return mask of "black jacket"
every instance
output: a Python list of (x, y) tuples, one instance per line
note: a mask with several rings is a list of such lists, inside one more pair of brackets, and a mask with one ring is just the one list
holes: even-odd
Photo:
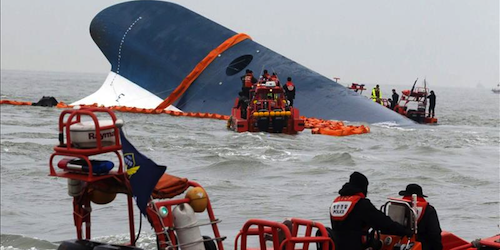
[[(333, 240), (336, 246), (335, 250), (359, 250), (363, 249), (361, 240), (363, 235), (366, 235), (368, 228), (372, 228), (383, 231), (383, 233), (401, 236), (411, 234), (411, 230), (407, 229), (403, 226), (392, 220), (373, 205), (369, 199), (361, 198), (344, 221), (335, 221), (331, 220), (333, 232)], [(349, 196), (362, 192), (359, 188), (353, 186), (349, 183), (346, 183), (338, 193), (342, 196)]]
[(417, 233), (417, 241), (422, 242), (422, 250), (442, 250), (443, 248), (441, 237), (441, 230), (438, 218), (437, 213), (434, 207), (428, 204), (422, 218), (418, 224)]
[(393, 108), (393, 110), (398, 103), (399, 99), (399, 95), (397, 93), (393, 93), (392, 98), (391, 108)]
[(427, 97), (429, 100), (429, 105), (432, 107), (434, 107), (436, 103), (436, 98), (435, 94), (431, 94)]

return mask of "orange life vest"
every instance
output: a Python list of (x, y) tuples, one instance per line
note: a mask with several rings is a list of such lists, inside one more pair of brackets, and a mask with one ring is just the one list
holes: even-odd
[(356, 204), (361, 198), (365, 198), (365, 196), (361, 193), (360, 193), (350, 196), (340, 196), (335, 199), (330, 207), (330, 215), (332, 220), (337, 221), (341, 221), (345, 220)]
[(244, 87), (247, 88), (251, 88), (253, 84), (252, 85), (252, 81), (253, 75), (250, 73), (248, 73), (244, 78)]
[[(422, 219), (425, 212), (427, 205), (428, 207), (428, 202), (422, 197), (417, 197), (417, 224)], [(404, 196), (402, 199), (405, 201), (409, 202), (411, 206), (412, 198), (411, 196)]]
[(286, 86), (289, 91), (293, 91), (295, 86), (294, 86), (293, 82), (289, 81), (286, 83)]

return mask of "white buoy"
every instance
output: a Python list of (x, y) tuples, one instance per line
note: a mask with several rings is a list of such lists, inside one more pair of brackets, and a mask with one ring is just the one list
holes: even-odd
[(181, 204), (176, 206), (172, 212), (174, 219), (173, 221), (178, 240), (182, 250), (205, 250), (205, 249), (199, 226), (197, 226), (197, 219), (194, 211), (192, 207), (188, 204)]

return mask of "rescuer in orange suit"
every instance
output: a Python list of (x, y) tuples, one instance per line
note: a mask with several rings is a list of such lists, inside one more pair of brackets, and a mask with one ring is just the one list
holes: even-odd
[(295, 98), (295, 94), (296, 90), (295, 86), (292, 81), (292, 79), (293, 78), (289, 77), (287, 78), (287, 82), (284, 87), (285, 94), (287, 98), (287, 100), (291, 103), (288, 105), (293, 106), (293, 102)]
[[(369, 183), (367, 177), (358, 172), (354, 172), (350, 176), (349, 182), (345, 183), (339, 191), (340, 196), (336, 198), (330, 207), (330, 216), (332, 227), (332, 236), (333, 240), (336, 245), (335, 250), (359, 250), (367, 248), (367, 245), (363, 246), (362, 237), (367, 235), (369, 228), (380, 230), (384, 233), (402, 236), (413, 234), (411, 230), (396, 222), (379, 210), (372, 204), (370, 200), (366, 198), (368, 185)], [(369, 245), (371, 242), (367, 242)]]
[(257, 83), (257, 79), (253, 76), (253, 72), (251, 70), (247, 69), (245, 75), (241, 77), (242, 85), (242, 90), (243, 94), (249, 98), (250, 98), (249, 93), (254, 83)]
[(270, 81), (273, 81), (277, 84), (275, 85), (279, 87), (280, 85), (279, 79), (276, 73), (273, 72), (271, 76), (270, 77)]

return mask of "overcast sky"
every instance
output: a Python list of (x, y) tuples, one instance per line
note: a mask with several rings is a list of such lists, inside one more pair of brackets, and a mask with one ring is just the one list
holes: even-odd
[[(499, 81), (499, 32), (499, 0), (334, 0), (311, 1), (269, 0), (240, 1), (232, 0), (192, 0), (188, 1), (174, 0), (175, 2), (235, 31), (249, 34), (253, 40), (330, 78), (336, 76), (341, 78), (340, 82), (348, 82), (394, 84), (411, 84), (415, 78), (427, 78), (430, 85), (443, 86), (475, 87), (479, 83), (486, 87), (495, 86)], [(89, 36), (89, 26), (92, 19), (100, 10), (123, 1), (113, 0), (43, 0), (1, 0), (1, 69), (108, 73), (111, 66)]]

